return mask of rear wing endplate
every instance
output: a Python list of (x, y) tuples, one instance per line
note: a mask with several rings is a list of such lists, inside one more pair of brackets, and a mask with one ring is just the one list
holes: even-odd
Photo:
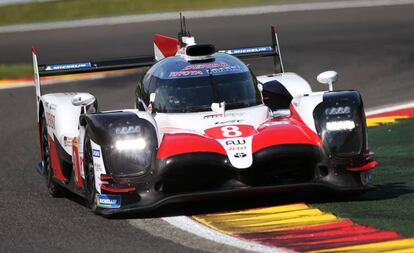
[(274, 69), (275, 73), (284, 73), (284, 68), (280, 51), (279, 43), (278, 38), (275, 27), (271, 26), (272, 45), (249, 47), (242, 48), (230, 49), (219, 50), (218, 52), (225, 53), (236, 56), (241, 59), (247, 59), (265, 57), (273, 57)]

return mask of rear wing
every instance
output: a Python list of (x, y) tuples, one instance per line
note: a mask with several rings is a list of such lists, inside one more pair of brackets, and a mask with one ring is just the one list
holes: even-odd
[[(153, 65), (158, 61), (166, 57), (173, 56), (180, 49), (179, 40), (165, 36), (160, 35), (156, 35), (154, 39), (154, 56), (149, 56), (125, 58), (102, 60), (90, 60), (77, 62), (56, 64), (45, 64), (39, 65), (37, 61), (37, 53), (35, 47), (32, 48), (32, 52), (34, 72), (34, 79), (36, 90), (36, 95), (38, 102), (41, 94), (40, 77), (60, 75), (94, 72), (128, 69), (145, 67), (149, 67)], [(219, 50), (218, 52), (230, 54), (242, 59), (247, 59), (263, 57), (273, 57), (274, 69), (275, 73), (283, 73), (284, 69), (278, 38), (275, 27), (271, 26), (271, 31), (272, 43), (271, 45)], [(181, 39), (193, 39), (188, 33), (185, 28), (185, 33), (181, 32), (178, 37)]]
[(284, 68), (281, 53), (279, 45), (278, 36), (276, 30), (274, 26), (272, 26), (271, 29), (272, 44), (270, 45), (250, 47), (243, 48), (229, 49), (220, 50), (217, 52), (225, 53), (236, 56), (241, 59), (247, 59), (265, 57), (273, 57), (274, 69), (275, 73), (284, 73)]
[(68, 63), (56, 64), (49, 64), (37, 65), (39, 74), (40, 77), (47, 76), (84, 73), (89, 72), (93, 72), (108, 71), (126, 69), (145, 67), (152, 66), (155, 62), (153, 55), (146, 57), (126, 58), (103, 60), (96, 61), (94, 60)]
[(43, 64), (39, 65), (37, 61), (37, 51), (35, 47), (32, 47), (32, 53), (34, 73), (34, 80), (36, 91), (36, 97), (38, 102), (41, 94), (40, 77), (61, 75), (74, 74), (96, 72), (117, 70), (137, 68), (145, 67), (149, 67), (156, 63), (154, 56), (135, 57), (103, 60), (93, 60), (77, 62), (54, 64)]

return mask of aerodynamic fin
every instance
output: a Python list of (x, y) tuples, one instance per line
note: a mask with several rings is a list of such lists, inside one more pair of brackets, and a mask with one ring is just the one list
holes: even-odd
[(176, 54), (180, 47), (180, 43), (178, 39), (158, 34), (157, 33), (154, 37), (154, 56), (156, 61), (159, 61), (167, 57), (173, 56)]

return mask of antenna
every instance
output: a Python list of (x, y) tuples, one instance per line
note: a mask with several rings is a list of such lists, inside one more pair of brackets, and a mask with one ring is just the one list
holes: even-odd
[(181, 11), (180, 14), (180, 33), (177, 35), (180, 37), (182, 37), (184, 32), (183, 23), (183, 17)]
[(185, 16), (180, 12), (180, 32), (178, 34), (178, 38), (180, 42), (182, 48), (185, 44), (182, 39), (182, 37), (190, 37), (190, 33), (188, 32), (187, 31)]

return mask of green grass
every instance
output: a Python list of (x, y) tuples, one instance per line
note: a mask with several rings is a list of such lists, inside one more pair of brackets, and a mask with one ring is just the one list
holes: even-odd
[(0, 7), (0, 25), (5, 25), (23, 23), (43, 22), (52, 21), (90, 18), (145, 13), (173, 11), (181, 11), (193, 9), (223, 8), (228, 7), (270, 4), (284, 2), (293, 2), (299, 0), (211, 0), (207, 1), (193, 0), (102, 0), (63, 0), (59, 1), (34, 3), (4, 6)]
[(33, 66), (29, 64), (18, 64), (6, 65), (0, 64), (0, 79), (3, 78), (12, 78), (25, 77), (29, 77), (33, 75)]
[(326, 211), (332, 212), (341, 217), (350, 218), (359, 224), (372, 225), (378, 228), (390, 230), (396, 230), (401, 233), (407, 235), (414, 235), (414, 125), (414, 119), (404, 120), (396, 124), (370, 128), (369, 131), (369, 139), (370, 149), (376, 153), (376, 158), (380, 165), (375, 171), (373, 179), (377, 189), (366, 193), (357, 199), (350, 201), (343, 201), (327, 203), (317, 203), (312, 205)]

